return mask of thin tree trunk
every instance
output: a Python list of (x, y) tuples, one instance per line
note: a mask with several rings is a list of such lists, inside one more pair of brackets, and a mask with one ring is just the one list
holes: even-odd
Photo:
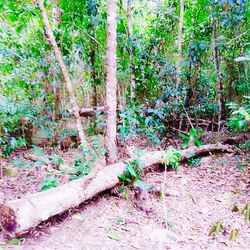
[[(92, 78), (93, 94), (93, 106), (96, 107), (97, 107), (98, 103), (97, 97), (97, 93), (96, 76), (97, 74), (95, 70), (96, 51), (96, 46), (95, 44), (91, 45), (93, 46), (91, 51), (90, 53), (91, 71)], [(95, 29), (93, 24), (90, 25), (92, 25), (91, 30), (92, 28), (92, 36), (95, 37)], [(97, 117), (95, 117), (94, 122), (94, 126), (95, 132), (97, 129), (97, 125), (96, 120)], [(95, 115), (96, 116), (96, 112)]]
[(59, 5), (59, 0), (53, 0), (53, 11), (52, 9), (53, 15), (53, 29), (57, 29), (61, 19), (61, 11)]
[(177, 89), (181, 82), (181, 69), (182, 51), (182, 39), (183, 35), (182, 34), (183, 30), (184, 14), (184, 0), (180, 0), (180, 11), (179, 22), (178, 39), (178, 54), (177, 71)]
[(107, 3), (107, 53), (106, 64), (107, 70), (106, 68), (107, 73), (106, 86), (106, 94), (107, 116), (107, 131), (105, 141), (107, 152), (107, 161), (110, 163), (114, 163), (117, 159), (117, 153), (116, 138), (117, 132), (116, 123), (117, 117), (116, 113), (117, 105), (117, 95), (116, 97), (117, 88), (116, 67), (117, 69), (116, 60), (117, 34), (116, 18), (117, 14), (117, 0), (108, 0)]
[[(94, 95), (93, 98), (93, 106), (97, 107), (98, 104), (96, 103), (98, 102), (97, 97), (97, 92), (96, 79), (97, 73), (95, 70), (96, 54), (98, 53), (96, 43), (92, 43), (90, 53), (90, 61), (91, 67), (92, 83)], [(88, 11), (90, 18), (90, 23), (88, 28), (89, 28), (90, 35), (93, 40), (96, 40), (96, 21), (95, 21), (97, 13), (97, 4), (96, 0), (90, 0), (88, 6)]]
[(45, 28), (45, 34), (53, 52), (54, 53), (57, 60), (64, 79), (67, 90), (68, 91), (73, 113), (75, 120), (76, 126), (81, 143), (82, 145), (86, 142), (81, 121), (81, 119), (79, 113), (79, 109), (77, 105), (76, 98), (74, 94), (72, 83), (70, 79), (68, 71), (63, 61), (61, 52), (59, 49), (52, 31), (44, 5), (43, 0), (37, 0), (38, 5), (43, 19), (43, 21)]
[[(56, 86), (54, 91), (55, 95), (54, 108), (54, 118), (55, 122), (58, 122), (59, 120), (59, 112), (61, 96), (60, 89), (60, 83), (58, 82)], [(53, 12), (52, 10), (53, 16), (53, 30), (57, 30), (59, 24), (61, 19), (61, 12), (59, 6), (59, 2), (58, 0), (54, 0), (53, 3)], [(55, 141), (59, 140), (58, 139), (58, 133), (56, 133), (55, 137)]]
[(97, 48), (93, 48), (93, 50), (91, 52), (91, 69), (92, 73), (91, 71), (93, 86), (93, 90), (94, 94), (93, 101), (93, 106), (96, 107), (98, 106), (97, 95), (96, 77), (97, 74), (95, 70), (95, 49)]
[(217, 93), (218, 111), (218, 131), (220, 131), (221, 127), (221, 121), (225, 118), (223, 112), (224, 101), (223, 98), (223, 87), (222, 83), (221, 72), (219, 56), (219, 50), (217, 44), (217, 27), (215, 18), (213, 18), (212, 21), (213, 30), (212, 35), (212, 41), (213, 57), (216, 74), (217, 86)]
[(128, 29), (130, 44), (129, 48), (130, 58), (130, 96), (131, 100), (134, 100), (135, 96), (135, 70), (134, 57), (133, 40), (133, 18), (131, 10), (131, 4), (132, 0), (128, 0), (127, 5), (127, 9), (128, 25)]

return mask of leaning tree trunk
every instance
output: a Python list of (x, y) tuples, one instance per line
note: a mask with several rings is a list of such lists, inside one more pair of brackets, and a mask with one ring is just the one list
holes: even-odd
[(72, 83), (70, 79), (68, 71), (66, 67), (62, 58), (62, 55), (57, 44), (50, 25), (49, 23), (48, 16), (45, 9), (44, 5), (43, 0), (37, 0), (38, 4), (42, 17), (45, 28), (45, 34), (53, 52), (54, 53), (59, 65), (68, 92), (75, 120), (76, 126), (81, 143), (82, 144), (86, 143), (81, 120), (79, 113), (79, 107), (78, 109), (76, 98), (74, 94)]
[(133, 18), (131, 10), (131, 4), (132, 0), (128, 0), (127, 5), (127, 9), (128, 25), (128, 29), (130, 44), (129, 48), (130, 58), (130, 96), (131, 100), (134, 100), (135, 96), (135, 70), (134, 57), (133, 40)]
[(117, 129), (116, 124), (117, 116), (116, 112), (117, 106), (117, 98), (116, 94), (117, 90), (117, 83), (116, 70), (117, 66), (116, 59), (117, 35), (116, 25), (117, 7), (117, 0), (108, 0), (107, 5), (107, 53), (106, 64), (107, 70), (106, 68), (107, 73), (106, 86), (106, 94), (107, 116), (107, 131), (105, 141), (107, 152), (107, 161), (110, 163), (114, 163), (117, 158), (117, 148), (116, 143)]
[[(51, 217), (77, 205), (87, 200), (92, 198), (99, 193), (116, 186), (120, 181), (119, 177), (126, 169), (126, 162), (136, 160), (133, 156), (130, 159), (107, 166), (101, 166), (93, 179), (88, 176), (70, 182), (56, 188), (41, 192), (27, 195), (20, 199), (13, 200), (9, 200), (2, 204), (0, 199), (0, 229), (4, 230), (7, 233), (12, 233), (17, 235), (26, 231)], [(233, 151), (231, 147), (227, 145), (221, 145), (212, 144), (199, 147), (193, 146), (179, 152), (180, 154), (180, 160), (183, 161), (196, 156), (212, 152), (227, 152), (232, 153)], [(139, 161), (140, 167), (144, 169), (153, 165), (154, 164), (164, 164), (164, 160), (166, 156), (166, 151), (154, 151), (152, 152), (144, 152)]]
[(182, 37), (184, 17), (184, 0), (180, 0), (180, 11), (179, 22), (178, 39), (178, 53), (177, 70), (177, 89), (181, 82), (181, 69), (182, 51)]

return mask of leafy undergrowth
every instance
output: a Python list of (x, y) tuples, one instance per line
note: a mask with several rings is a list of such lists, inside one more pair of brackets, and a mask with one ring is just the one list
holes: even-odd
[[(0, 192), (4, 193), (6, 199), (12, 199), (19, 198), (23, 196), (28, 193), (33, 193), (48, 189), (56, 186), (62, 184), (67, 183), (70, 179), (70, 175), (64, 174), (65, 169), (58, 169), (54, 168), (48, 169), (47, 165), (40, 161), (35, 161), (27, 160), (23, 157), (28, 151), (19, 151), (12, 154), (10, 158), (2, 160), (3, 174), (3, 179), (0, 179), (1, 183), (0, 188)], [(76, 158), (79, 153), (79, 150), (73, 149), (66, 152), (60, 152), (60, 156), (64, 162), (64, 166), (72, 167), (72, 158)]]
[[(129, 191), (122, 195), (112, 195), (105, 193), (73, 210), (49, 220), (32, 231), (21, 240), (12, 242), (9, 244), (20, 243), (20, 246), (9, 246), (13, 249), (37, 250), (44, 249), (147, 249), (249, 249), (250, 241), (250, 235), (248, 215), (250, 207), (246, 205), (250, 202), (249, 195), (250, 190), (249, 183), (250, 173), (249, 168), (239, 169), (233, 156), (224, 154), (204, 157), (191, 163), (184, 164), (177, 170), (167, 172), (167, 179), (164, 189), (162, 189), (163, 177), (163, 170), (161, 169), (146, 174), (142, 180), (152, 189), (144, 195), (139, 204), (133, 191)], [(164, 190), (163, 194), (155, 191)], [(166, 199), (161, 199), (164, 192)]]

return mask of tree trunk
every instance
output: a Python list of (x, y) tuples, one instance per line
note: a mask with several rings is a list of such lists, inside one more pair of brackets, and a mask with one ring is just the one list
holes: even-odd
[(116, 113), (117, 105), (117, 95), (116, 97), (117, 88), (116, 67), (117, 69), (116, 58), (117, 36), (116, 18), (117, 14), (117, 0), (108, 0), (107, 3), (107, 48), (106, 69), (107, 73), (106, 86), (106, 94), (107, 116), (107, 131), (105, 141), (107, 152), (107, 161), (110, 163), (114, 163), (117, 158), (117, 149), (116, 142), (117, 130), (116, 123), (117, 117)]
[(182, 51), (182, 37), (184, 17), (184, 0), (180, 0), (180, 12), (179, 21), (178, 38), (178, 53), (177, 70), (177, 89), (181, 83), (181, 69)]
[[(90, 55), (89, 54), (91, 67), (92, 83), (94, 95), (93, 98), (93, 106), (96, 107), (97, 107), (97, 92), (96, 79), (97, 73), (95, 70), (96, 54), (98, 54), (96, 43), (97, 42), (95, 42), (91, 44)], [(91, 38), (95, 41), (96, 41), (96, 22), (97, 8), (97, 4), (96, 0), (89, 0), (88, 9), (89, 16), (90, 18), (90, 22), (89, 26), (88, 26)]]
[[(124, 161), (105, 167), (103, 165), (92, 180), (87, 176), (80, 179), (69, 182), (56, 188), (41, 192), (27, 195), (20, 199), (6, 201), (4, 204), (0, 204), (0, 227), (7, 233), (19, 234), (24, 232), (53, 216), (60, 213), (85, 201), (92, 198), (99, 193), (112, 188), (119, 184), (119, 177), (126, 169), (126, 163)], [(199, 147), (193, 146), (180, 151), (181, 161), (184, 161), (195, 156), (196, 156), (211, 152), (227, 152), (232, 153), (233, 151), (231, 147), (227, 145), (215, 144), (210, 144)], [(166, 151), (155, 151), (151, 152), (145, 152), (139, 161), (142, 168), (145, 169), (155, 164), (164, 164), (164, 159), (166, 155)], [(127, 160), (126, 162), (134, 160), (133, 155), (132, 158)]]
[[(97, 48), (97, 44), (92, 42), (90, 54), (91, 72), (92, 77), (93, 95), (93, 106), (96, 108), (98, 104), (97, 87), (97, 83), (96, 79), (97, 75), (97, 71), (95, 69), (96, 58), (96, 54), (98, 54)], [(97, 4), (96, 0), (91, 0), (90, 3), (89, 9), (90, 17), (91, 22), (89, 26), (90, 32), (91, 37), (96, 40), (96, 22), (97, 8)], [(94, 122), (94, 129), (95, 133), (99, 133), (97, 131), (97, 121), (96, 112), (94, 112), (95, 117)]]
[(45, 28), (45, 34), (53, 52), (54, 53), (59, 65), (68, 92), (75, 120), (76, 126), (81, 143), (82, 144), (86, 143), (80, 116), (79, 113), (79, 109), (77, 105), (76, 98), (74, 94), (72, 83), (70, 79), (68, 71), (66, 67), (62, 58), (62, 55), (57, 44), (50, 25), (46, 11), (44, 7), (43, 0), (37, 0), (38, 4), (43, 20), (43, 21)]
[(127, 4), (127, 8), (128, 26), (128, 31), (130, 44), (129, 48), (130, 58), (130, 95), (131, 101), (134, 100), (135, 96), (135, 71), (134, 56), (133, 39), (133, 18), (131, 10), (131, 4), (132, 0), (128, 0)]
[(222, 80), (220, 63), (219, 54), (219, 50), (217, 44), (217, 24), (215, 18), (213, 18), (212, 21), (213, 30), (212, 35), (212, 41), (213, 57), (216, 75), (217, 87), (217, 92), (218, 112), (218, 131), (220, 131), (221, 127), (221, 121), (225, 119), (225, 112), (223, 94), (223, 87)]
[(53, 11), (52, 9), (53, 17), (53, 28), (54, 30), (57, 29), (61, 19), (61, 11), (59, 5), (59, 0), (53, 0)]
[[(54, 90), (55, 99), (54, 102), (54, 121), (57, 123), (60, 119), (60, 109), (61, 95), (60, 86), (60, 82), (58, 81)], [(53, 0), (53, 11), (52, 9), (53, 17), (53, 30), (57, 30), (61, 19), (61, 13), (58, 0)], [(55, 130), (54, 141), (56, 143), (58, 143), (59, 139), (59, 133), (58, 129)]]
[(95, 70), (95, 56), (96, 58), (95, 52), (96, 48), (95, 47), (97, 46), (92, 45), (94, 46), (93, 50), (91, 52), (91, 68), (92, 82), (94, 95), (93, 98), (93, 106), (96, 107), (97, 107), (98, 103), (97, 98), (97, 93), (96, 78), (97, 74)]

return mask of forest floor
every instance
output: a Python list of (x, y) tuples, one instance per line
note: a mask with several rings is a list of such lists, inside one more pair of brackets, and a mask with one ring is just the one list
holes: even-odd
[[(128, 190), (125, 197), (119, 193), (117, 188), (103, 193), (91, 200), (82, 204), (78, 207), (56, 216), (43, 223), (20, 239), (7, 242), (2, 237), (0, 248), (31, 250), (65, 250), (71, 249), (75, 250), (92, 249), (193, 249), (249, 249), (250, 243), (250, 224), (246, 221), (242, 212), (246, 204), (250, 203), (250, 168), (241, 170), (237, 167), (233, 154), (214, 154), (209, 156), (202, 157), (196, 166), (191, 167), (183, 163), (178, 170), (168, 170), (166, 183), (164, 183), (164, 170), (159, 166), (153, 166), (143, 177), (143, 181), (154, 190), (161, 190), (163, 183), (165, 187), (165, 195), (163, 199), (159, 192), (154, 191), (143, 193), (143, 198), (138, 201), (134, 190)], [(7, 199), (16, 198), (23, 193), (40, 191), (41, 183), (46, 175), (36, 167), (20, 171), (14, 176), (6, 176), (0, 187), (0, 192), (5, 193)], [(77, 150), (71, 150), (62, 155), (66, 160), (77, 154)], [(215, 225), (224, 227), (220, 232), (209, 234)], [(67, 177), (61, 175), (60, 182), (64, 183), (68, 181)], [(229, 240), (233, 230), (236, 234), (235, 239)], [(167, 228), (163, 222), (167, 220)]]

